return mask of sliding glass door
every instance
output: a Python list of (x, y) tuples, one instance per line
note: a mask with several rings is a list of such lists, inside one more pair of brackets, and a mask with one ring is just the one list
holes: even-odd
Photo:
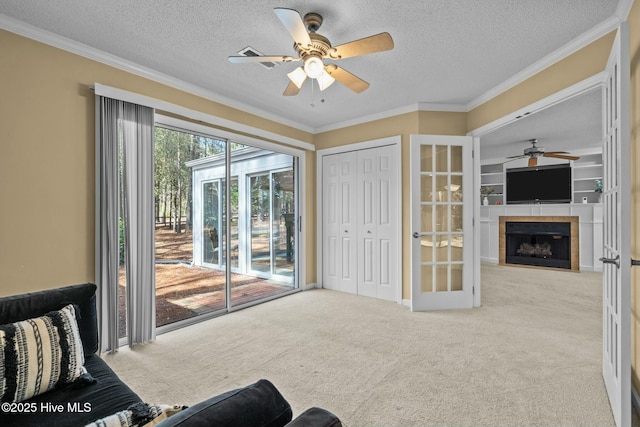
[(272, 298), (297, 288), (295, 269), (295, 249), (297, 242), (296, 226), (297, 198), (295, 171), (296, 157), (261, 149), (247, 147), (243, 155), (231, 156), (231, 172), (238, 172), (238, 255), (239, 261), (231, 280), (231, 306), (233, 307), (266, 298)]
[[(206, 267), (207, 264), (219, 266), (223, 263), (217, 241), (222, 228), (224, 207), (223, 203), (224, 181), (210, 180), (202, 185), (202, 205), (194, 206), (194, 188), (192, 170), (186, 163), (224, 155), (228, 141), (200, 134), (157, 126), (155, 130), (155, 227), (156, 323), (157, 327), (183, 322), (198, 316), (227, 308), (225, 297), (226, 277), (223, 271)], [(198, 232), (204, 234), (197, 240), (209, 244), (203, 248), (204, 264), (194, 265), (195, 223), (203, 223)]]
[(250, 184), (251, 200), (250, 211), (251, 220), (250, 225), (251, 247), (250, 270), (256, 274), (265, 273), (270, 276), (281, 275), (280, 281), (288, 282), (287, 277), (292, 277), (295, 267), (293, 262), (295, 250), (295, 184), (293, 167), (285, 170), (266, 172), (250, 177)]
[(218, 138), (174, 129), (158, 127), (156, 131), (156, 314), (156, 326), (180, 325), (202, 315), (214, 315), (248, 304), (282, 295), (296, 289), (297, 201), (296, 157)]
[[(297, 197), (293, 156), (183, 131), (157, 127), (156, 132), (156, 326), (163, 326), (280, 295), (296, 288), (295, 271), (296, 222)], [(230, 149), (230, 161), (227, 167), (227, 143)]]

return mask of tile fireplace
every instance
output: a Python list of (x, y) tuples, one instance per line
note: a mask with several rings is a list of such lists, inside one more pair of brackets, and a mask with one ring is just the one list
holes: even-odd
[(578, 217), (544, 217), (538, 216), (516, 217), (501, 216), (499, 224), (500, 236), (499, 235), (500, 264), (509, 265), (522, 265), (526, 266), (575, 270), (579, 270), (579, 254)]

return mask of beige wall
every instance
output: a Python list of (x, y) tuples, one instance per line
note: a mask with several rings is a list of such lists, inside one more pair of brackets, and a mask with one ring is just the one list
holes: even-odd
[[(0, 296), (94, 280), (94, 173), (94, 95), (87, 86), (96, 82), (138, 93), (220, 117), (312, 143), (313, 135), (163, 85), (76, 55), (0, 30), (0, 51), (2, 55), (0, 76)], [(311, 261), (304, 283), (315, 283), (315, 241), (309, 238), (306, 250)], [(308, 161), (315, 175), (315, 157), (311, 155)], [(312, 213), (305, 223), (316, 224)], [(307, 202), (308, 211), (314, 213), (313, 203)], [(315, 184), (308, 182), (307, 191), (313, 191)]]
[[(397, 135), (402, 137), (403, 188), (408, 189), (409, 135), (414, 133), (461, 135), (602, 71), (614, 36), (606, 36), (468, 113), (415, 112), (320, 134), (315, 136), (163, 85), (10, 33), (0, 30), (0, 48), (3, 66), (0, 70), (0, 183), (0, 296), (94, 280), (94, 97), (87, 85), (98, 82), (167, 101), (196, 110), (315, 144), (321, 149)], [(640, 118), (640, 6), (637, 2), (630, 13), (632, 71), (632, 218), (638, 218), (640, 178), (636, 165)], [(309, 234), (306, 259), (307, 273), (303, 283), (316, 282), (316, 154), (307, 152), (306, 216), (304, 220)], [(632, 286), (633, 383), (639, 389), (640, 381), (636, 369), (640, 361), (640, 340), (635, 338), (640, 332), (640, 293), (635, 291), (639, 275), (634, 271)], [(409, 298), (409, 239), (403, 240), (403, 298)], [(410, 236), (408, 194), (403, 194), (403, 236)], [(634, 220), (632, 246), (633, 258), (640, 258), (640, 229)]]
[(605, 69), (607, 59), (615, 36), (615, 31), (599, 39), (562, 60), (545, 69), (521, 83), (472, 110), (468, 113), (468, 130), (471, 131), (520, 109), (601, 72)]
[[(640, 138), (640, 2), (635, 1), (628, 18), (630, 29), (631, 87), (631, 160), (631, 216), (632, 220), (631, 241), (631, 254), (633, 259), (640, 259), (640, 173), (639, 150)], [(637, 288), (640, 284), (640, 274), (637, 266), (631, 270), (632, 277), (631, 286), (631, 302), (632, 320), (631, 324), (632, 346), (632, 382), (636, 390), (640, 390), (640, 375), (639, 371), (640, 363), (640, 293)]]
[(403, 299), (410, 299), (410, 274), (411, 270), (410, 253), (411, 236), (410, 223), (410, 212), (409, 139), (411, 134), (460, 135), (466, 135), (466, 113), (444, 112), (421, 111), (401, 115), (323, 133), (316, 135), (315, 142), (317, 149), (324, 149), (393, 136), (401, 135), (401, 142), (402, 186), (403, 190), (402, 199), (402, 261)]

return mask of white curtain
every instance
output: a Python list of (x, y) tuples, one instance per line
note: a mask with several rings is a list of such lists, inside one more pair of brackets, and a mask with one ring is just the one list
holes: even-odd
[(119, 308), (118, 293), (118, 272), (121, 258), (119, 248), (119, 217), (124, 219), (124, 264), (126, 271), (126, 295), (127, 339), (130, 346), (155, 339), (154, 217), (153, 109), (96, 95), (96, 113), (97, 213), (96, 278), (99, 290), (100, 351), (112, 352), (118, 349)]

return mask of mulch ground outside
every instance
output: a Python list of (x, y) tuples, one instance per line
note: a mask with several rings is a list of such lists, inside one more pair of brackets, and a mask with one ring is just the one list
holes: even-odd
[[(224, 271), (195, 266), (183, 263), (156, 263), (155, 269), (156, 281), (156, 326), (162, 326), (209, 312), (225, 308), (225, 292), (226, 275)], [(232, 273), (231, 299), (233, 305), (237, 305), (285, 292), (292, 288), (271, 281), (251, 276)], [(156, 227), (156, 260), (192, 260), (193, 244), (191, 230), (186, 230), (179, 234), (161, 225)], [(119, 332), (121, 337), (126, 336), (125, 315), (126, 310), (125, 297), (126, 293), (124, 268), (121, 267), (119, 281), (119, 306), (120, 320)]]

